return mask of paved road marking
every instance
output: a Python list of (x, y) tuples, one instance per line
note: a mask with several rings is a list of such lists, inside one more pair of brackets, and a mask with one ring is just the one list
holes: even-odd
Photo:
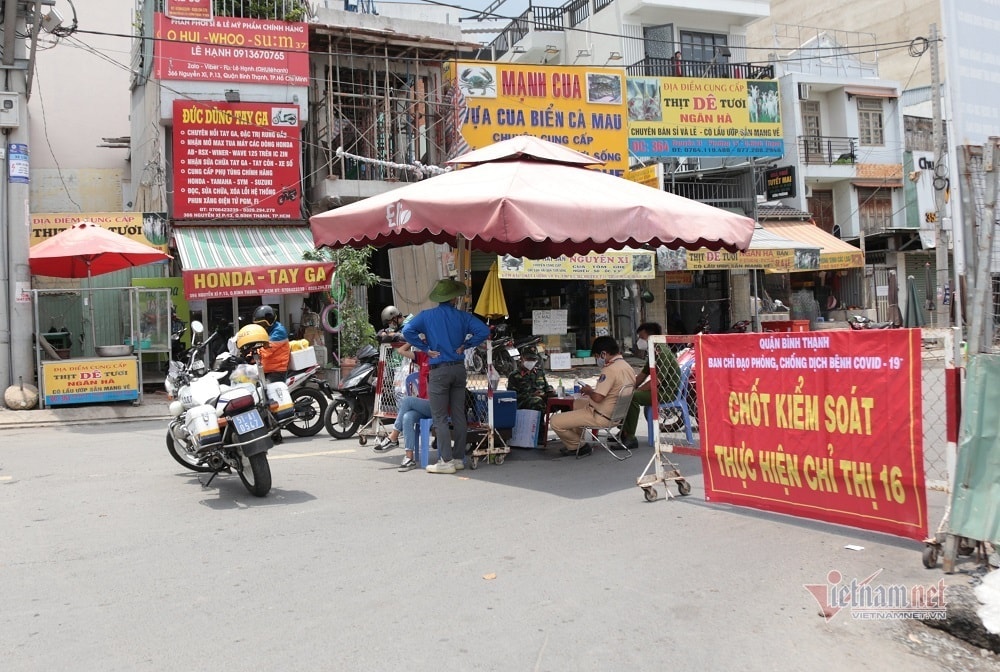
[(317, 452), (276, 455), (269, 455), (269, 459), (287, 459), (308, 457), (330, 455), (344, 454), (357, 452), (356, 449), (342, 449), (338, 450), (334, 450)]
[(13, 477), (11, 476), (0, 476), (0, 481), (6, 481), (13, 480)]

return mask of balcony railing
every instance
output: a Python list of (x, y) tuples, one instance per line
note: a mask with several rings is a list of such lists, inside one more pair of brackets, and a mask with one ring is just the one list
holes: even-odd
[(490, 44), (490, 49), (484, 51), (489, 54), (499, 57), (507, 52), (515, 45), (532, 31), (564, 31), (564, 7), (556, 7), (529, 6), (529, 9), (525, 11), (504, 28)]
[(849, 137), (817, 136), (798, 136), (798, 142), (800, 158), (804, 164), (821, 165), (852, 165), (856, 163), (858, 139)]
[(710, 61), (697, 61), (683, 60), (679, 62), (666, 58), (647, 58), (628, 67), (627, 74), (632, 76), (721, 78), (748, 79), (774, 79), (773, 65), (765, 65), (749, 63), (714, 63)]

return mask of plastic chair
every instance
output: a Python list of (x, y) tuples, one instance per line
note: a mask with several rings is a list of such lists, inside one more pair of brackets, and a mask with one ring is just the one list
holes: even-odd
[[(691, 428), (690, 409), (687, 401), (689, 389), (689, 381), (693, 368), (694, 361), (687, 361), (680, 368), (680, 381), (676, 398), (672, 401), (660, 403), (660, 410), (678, 409), (684, 424), (686, 438), (689, 444), (694, 444), (693, 433)], [(652, 409), (646, 406), (646, 414), (648, 425), (648, 434), (650, 445), (652, 445), (654, 434)]]
[[(627, 414), (631, 401), (635, 385), (628, 384), (621, 387), (610, 417), (608, 426), (586, 426), (582, 428), (585, 436), (589, 432), (596, 442), (617, 460), (623, 461), (632, 455), (631, 451), (621, 440), (621, 428)], [(625, 452), (624, 457), (617, 455), (611, 447), (611, 443), (617, 444), (619, 448)], [(582, 441), (577, 449), (576, 454), (577, 459), (581, 458), (579, 451)], [(611, 430), (618, 430), (614, 435)], [(600, 438), (603, 431), (604, 439)]]

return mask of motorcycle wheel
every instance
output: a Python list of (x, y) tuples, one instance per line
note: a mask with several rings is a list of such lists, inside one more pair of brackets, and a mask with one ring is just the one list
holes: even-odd
[(469, 372), (482, 374), (486, 372), (485, 358), (481, 351), (477, 350), (470, 356), (471, 365), (469, 365), (467, 369)]
[(347, 399), (338, 398), (328, 404), (324, 416), (324, 426), (331, 436), (338, 439), (346, 439), (353, 435), (360, 425), (360, 421), (351, 404)]
[(294, 419), (284, 428), (294, 435), (300, 437), (310, 437), (316, 435), (323, 427), (327, 401), (324, 395), (317, 390), (310, 388), (301, 388), (291, 392), (294, 408)]
[(168, 430), (166, 437), (166, 441), (168, 452), (179, 464), (192, 471), (203, 473), (213, 472), (213, 470), (205, 464), (199, 464), (196, 458), (183, 449), (179, 449), (175, 444), (174, 438)]
[(241, 455), (242, 464), (239, 473), (240, 479), (251, 494), (258, 497), (265, 497), (271, 488), (272, 480), (266, 451), (248, 457)]

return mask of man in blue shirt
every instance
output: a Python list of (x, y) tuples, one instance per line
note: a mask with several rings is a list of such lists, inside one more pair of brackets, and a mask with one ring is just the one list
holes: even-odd
[[(466, 293), (466, 285), (451, 279), (443, 279), (438, 282), (430, 293), (429, 300), (440, 305), (421, 312), (404, 325), (402, 332), (403, 337), (415, 349), (427, 352), (430, 358), (430, 371), (428, 383), (428, 397), (436, 433), (439, 461), (426, 467), (429, 473), (454, 473), (463, 468), (467, 437), (467, 421), (465, 407), (467, 382), (464, 353), (489, 338), (489, 330), (485, 323), (467, 312), (455, 308), (455, 300)], [(454, 450), (448, 420), (449, 414), (454, 428)], [(458, 455), (457, 461), (452, 458), (456, 451)]]

